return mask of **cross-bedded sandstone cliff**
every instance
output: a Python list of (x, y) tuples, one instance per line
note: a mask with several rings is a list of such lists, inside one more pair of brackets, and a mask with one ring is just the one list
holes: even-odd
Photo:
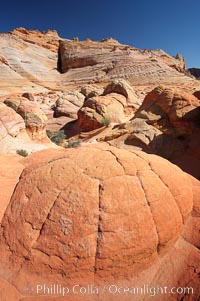
[[(132, 46), (124, 45), (113, 39), (106, 39), (100, 42), (87, 39), (86, 41), (69, 40), (65, 40), (59, 37), (56, 31), (39, 32), (38, 30), (27, 30), (23, 28), (18, 28), (6, 34), (0, 34), (0, 94), (28, 92), (44, 92), (52, 89), (57, 90), (65, 90), (72, 86), (76, 86), (81, 83), (96, 82), (107, 82), (113, 79), (120, 78), (124, 78), (129, 80), (132, 86), (137, 87), (138, 94), (151, 90), (154, 86), (162, 83), (174, 86), (180, 85), (187, 90), (200, 85), (198, 81), (184, 74), (185, 68), (185, 61), (181, 55), (173, 57), (162, 50), (141, 50)], [(58, 72), (60, 67), (63, 73)]]

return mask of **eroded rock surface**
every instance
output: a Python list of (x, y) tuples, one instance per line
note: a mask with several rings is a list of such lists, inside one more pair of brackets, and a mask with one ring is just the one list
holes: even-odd
[(78, 91), (70, 91), (65, 93), (59, 97), (55, 104), (54, 112), (54, 116), (57, 117), (59, 117), (64, 116), (72, 118), (77, 119), (77, 113), (80, 107), (82, 107), (83, 103), (85, 98), (83, 94)]
[(111, 93), (115, 93), (123, 95), (126, 99), (127, 101), (127, 105), (136, 109), (137, 108), (139, 108), (140, 104), (140, 103), (136, 94), (135, 93), (135, 92), (128, 82), (122, 79), (118, 79), (111, 82), (106, 86), (104, 90), (103, 95), (106, 95)]
[[(185, 93), (183, 91), (162, 86), (159, 86), (152, 90), (145, 98), (142, 104), (129, 121), (112, 127), (99, 134), (95, 137), (97, 141), (106, 141), (110, 144), (118, 147), (132, 149), (133, 147), (143, 150), (148, 153), (153, 153), (163, 157), (180, 166), (183, 170), (199, 179), (200, 179), (199, 167), (200, 165), (200, 147), (199, 143), (200, 125), (199, 121), (200, 115), (200, 102), (198, 98), (191, 94)], [(91, 142), (92, 138), (87, 140)]]
[(37, 45), (50, 50), (56, 52), (58, 51), (59, 43), (60, 38), (56, 30), (49, 30), (42, 32), (41, 32), (38, 30), (28, 30), (22, 27), (20, 27), (15, 29), (10, 32), (11, 35), (16, 36), (20, 38), (24, 41), (32, 44)]
[[(71, 285), (78, 281), (82, 285), (89, 283), (97, 283), (100, 287), (105, 282), (112, 281), (126, 285), (132, 283), (140, 284), (146, 281), (154, 286), (159, 279), (162, 286), (167, 280), (167, 285), (185, 285), (189, 282), (191, 286), (198, 287), (197, 273), (199, 258), (199, 252), (194, 245), (190, 231), (186, 231), (189, 222), (194, 215), (199, 218), (198, 208), (199, 182), (194, 184), (190, 177), (178, 168), (162, 158), (136, 151), (120, 150), (104, 144), (76, 149), (58, 151), (50, 150), (37, 153), (23, 160), (23, 164), (27, 166), (23, 172), (2, 220), (0, 248), (1, 253), (0, 274), (9, 284), (17, 288), (21, 295), (29, 297), (24, 292), (24, 288), (30, 283), (34, 288), (38, 282), (67, 284)], [(116, 296), (107, 295), (103, 296), (93, 296), (93, 300), (116, 300)], [(170, 300), (181, 300), (181, 296), (176, 296)], [(171, 262), (173, 262), (173, 268), (176, 272), (171, 276), (172, 271)], [(131, 300), (130, 296), (125, 296), (123, 300)], [(143, 300), (144, 296), (138, 296), (138, 300)], [(197, 289), (194, 296), (198, 298)], [(34, 291), (28, 294), (35, 295)], [(144, 300), (149, 300), (147, 295)], [(185, 234), (182, 238), (183, 229)], [(163, 300), (167, 300), (163, 295)]]
[(107, 39), (98, 42), (89, 40), (83, 41), (66, 41), (64, 40), (60, 41), (60, 47), (59, 49), (61, 65), (61, 69), (66, 79), (72, 82), (104, 82), (119, 78), (129, 79), (132, 85), (135, 87), (143, 85), (143, 87), (157, 85), (162, 83), (175, 85), (181, 82), (186, 86), (190, 83), (190, 90), (192, 87), (192, 83), (195, 80), (190, 77), (185, 75), (185, 63), (184, 59), (180, 54), (173, 58), (161, 49), (153, 50), (141, 50), (137, 48), (121, 44), (117, 41), (112, 39)]
[(0, 102), (0, 140), (4, 139), (7, 135), (9, 135), (13, 137), (15, 137), (21, 132), (25, 131), (25, 126), (23, 118), (19, 115), (14, 112), (15, 111), (10, 108), (9, 108), (4, 104)]
[(0, 167), (1, 165), (0, 172), (0, 202), (0, 223), (1, 225), (1, 220), (4, 215), (6, 209), (9, 204), (10, 200), (11, 197), (14, 191), (14, 189), (18, 182), (22, 171), (24, 168), (23, 164), (21, 163), (22, 159), (20, 156), (9, 154), (1, 154), (0, 157)]
[(4, 103), (0, 102), (0, 152), (7, 153), (16, 153), (16, 151), (21, 149), (25, 150), (29, 153), (48, 148), (57, 148), (57, 146), (50, 141), (47, 137), (45, 128), (46, 120), (46, 116), (38, 109), (37, 105), (29, 101), (25, 98), (15, 98), (9, 98), (7, 102), (11, 107), (8, 106)]
[(129, 113), (126, 117), (126, 109), (128, 106), (125, 97), (119, 94), (111, 93), (105, 96), (98, 96), (87, 99), (79, 110), (78, 113), (78, 122), (79, 126), (82, 131), (90, 131), (98, 128), (103, 127), (105, 122), (108, 122), (108, 126), (110, 122), (120, 123), (126, 121), (128, 116), (130, 117)]
[[(142, 102), (144, 96), (158, 84), (165, 84), (173, 87), (180, 86), (188, 92), (196, 90), (200, 88), (200, 83), (195, 78), (185, 75), (185, 63), (184, 58), (180, 55), (173, 57), (160, 49), (154, 50), (141, 50), (137, 48), (121, 44), (117, 41), (113, 39), (106, 39), (102, 41), (92, 41), (88, 39), (80, 42), (76, 39), (72, 41), (63, 39), (59, 37), (56, 31), (50, 30), (43, 32), (36, 30), (27, 30), (23, 28), (18, 28), (8, 33), (0, 33), (0, 95), (20, 93), (46, 93), (50, 90), (57, 91), (67, 91), (84, 84), (94, 84), (101, 89), (101, 83), (106, 84), (112, 80), (123, 79), (128, 79), (135, 92)], [(61, 66), (64, 73), (60, 73)]]
[[(60, 74), (57, 68), (58, 56), (57, 52), (58, 46), (55, 45), (58, 44), (59, 37), (55, 38), (56, 33), (42, 33), (38, 31), (28, 31), (24, 29), (17, 29), (12, 32), (5, 34), (0, 33), (0, 95), (5, 95), (13, 93), (31, 93), (46, 92), (50, 89), (58, 89), (59, 85), (61, 85)], [(56, 43), (54, 45), (54, 38)]]
[(4, 102), (7, 106), (12, 108), (14, 110), (23, 118), (25, 123), (26, 129), (31, 139), (40, 141), (42, 140), (45, 141), (43, 142), (48, 141), (46, 134), (46, 130), (47, 118), (43, 111), (38, 107), (37, 103), (30, 101), (26, 98), (22, 97), (9, 97), (4, 100)]
[[(153, 296), (145, 295), (109, 294), (107, 284), (115, 283), (120, 287), (143, 287), (145, 283), (155, 287), (193, 287), (193, 294), (158, 294), (152, 299), (158, 301), (179, 301), (199, 301), (199, 267), (200, 257), (199, 248), (200, 208), (199, 204), (200, 188), (199, 182), (165, 159), (139, 151), (157, 154), (179, 165), (182, 169), (200, 179), (199, 110), (199, 96), (200, 84), (194, 77), (186, 75), (184, 58), (180, 55), (173, 57), (161, 50), (142, 50), (122, 44), (111, 38), (99, 42), (88, 40), (80, 42), (77, 37), (72, 41), (62, 40), (55, 31), (42, 32), (19, 28), (7, 34), (0, 34), (0, 152), (12, 152), (22, 149), (29, 153), (36, 152), (25, 158), (11, 154), (0, 154), (0, 301), (36, 301), (63, 300), (62, 296), (37, 296), (36, 285), (44, 283), (50, 286), (55, 283), (71, 287), (76, 283), (82, 286), (93, 283), (99, 287), (99, 295), (76, 295), (71, 292), (66, 298), (75, 301), (122, 301), (150, 301)], [(53, 131), (64, 128), (68, 137), (83, 139), (82, 146), (77, 149), (60, 149), (46, 138), (47, 117), (49, 129)], [(101, 293), (106, 284), (106, 294)], [(111, 124), (103, 127), (106, 120)], [(183, 91), (176, 90), (178, 85)], [(48, 150), (35, 152), (47, 148)]]
[(78, 112), (78, 123), (81, 131), (89, 131), (100, 128), (106, 124), (109, 125), (109, 123), (122, 123), (130, 119), (133, 115), (136, 110), (139, 106), (139, 100), (136, 95), (133, 89), (126, 80), (116, 80), (111, 82), (102, 90), (100, 95), (98, 95), (99, 90), (91, 90), (86, 87), (81, 89), (82, 93), (85, 93), (86, 97), (83, 105)]
[(190, 134), (194, 131), (195, 126), (197, 126), (200, 114), (199, 108), (200, 102), (195, 96), (161, 86), (156, 88), (150, 93), (146, 96), (140, 109), (136, 112), (135, 117), (144, 119), (148, 120), (148, 123), (157, 123), (159, 127), (164, 129), (162, 130), (175, 136)]

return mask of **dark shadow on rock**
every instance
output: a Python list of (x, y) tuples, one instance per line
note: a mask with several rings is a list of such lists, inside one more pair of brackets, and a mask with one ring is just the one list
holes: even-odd
[(63, 129), (65, 133), (67, 137), (67, 139), (68, 139), (79, 134), (80, 134), (80, 128), (78, 122), (78, 120), (73, 120), (62, 127), (62, 131)]
[(197, 79), (199, 79), (200, 77), (200, 68), (191, 68), (187, 69), (190, 73), (192, 75)]
[(58, 72), (62, 73), (62, 68), (61, 59), (60, 48), (60, 44), (59, 42), (58, 54), (57, 67)]
[(151, 152), (148, 146), (146, 145), (141, 141), (137, 139), (132, 139), (134, 138), (127, 137), (127, 139), (123, 142), (127, 145), (136, 147), (142, 150), (147, 153), (151, 153)]
[(190, 111), (184, 115), (183, 120), (185, 120), (185, 121), (193, 123), (194, 127), (199, 128), (200, 128), (200, 107), (198, 107)]
[(163, 134), (157, 136), (147, 145), (140, 141), (134, 138), (134, 139), (127, 138), (124, 142), (127, 145), (131, 145), (135, 147), (139, 148), (145, 152), (150, 154), (154, 154), (162, 157), (168, 160), (176, 165), (182, 169), (182, 170), (200, 180), (200, 129), (196, 129), (193, 134), (189, 135), (185, 135), (174, 137), (169, 135)]
[(165, 134), (162, 134), (157, 136), (147, 145), (141, 141), (137, 139), (134, 138), (132, 139), (128, 137), (125, 141), (126, 146), (127, 145), (131, 145), (139, 148), (145, 152), (150, 154), (154, 154), (162, 157), (166, 159), (170, 160), (171, 157), (176, 156), (177, 156), (184, 153), (185, 149), (185, 147), (183, 143), (178, 139), (177, 139)]

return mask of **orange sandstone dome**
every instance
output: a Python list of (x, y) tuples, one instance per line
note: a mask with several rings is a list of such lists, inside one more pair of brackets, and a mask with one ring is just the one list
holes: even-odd
[(148, 155), (142, 152), (122, 150), (102, 144), (60, 151), (48, 150), (33, 154), (22, 161), (27, 166), (22, 173), (3, 218), (1, 228), (1, 242), (0, 246), (1, 256), (0, 271), (4, 270), (4, 277), (21, 291), (28, 282), (36, 283), (39, 279), (45, 281), (77, 281), (81, 279), (100, 281), (104, 279), (117, 279), (130, 277), (146, 268), (160, 256), (168, 251), (179, 237), (184, 225), (190, 214), (193, 204), (193, 194), (188, 175), (167, 161), (154, 155)]

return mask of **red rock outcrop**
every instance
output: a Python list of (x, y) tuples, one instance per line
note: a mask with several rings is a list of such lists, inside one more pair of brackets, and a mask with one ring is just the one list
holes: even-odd
[(119, 123), (124, 122), (130, 117), (130, 112), (127, 113), (126, 109), (129, 108), (125, 97), (119, 94), (113, 93), (103, 96), (98, 96), (90, 98), (85, 100), (83, 106), (79, 109), (78, 114), (78, 124), (82, 132), (83, 131), (89, 131), (105, 126), (104, 122), (108, 122), (107, 126), (111, 122)]
[(8, 107), (4, 104), (0, 102), (0, 141), (4, 139), (7, 135), (9, 135), (13, 137), (16, 137), (20, 132), (24, 132), (25, 130), (25, 124), (23, 119), (20, 115), (15, 113), (12, 109)]
[[(200, 254), (193, 244), (191, 233), (187, 228), (193, 211), (199, 219), (198, 209), (199, 182), (193, 183), (192, 179), (178, 168), (167, 161), (154, 155), (148, 155), (142, 152), (121, 150), (103, 145), (60, 151), (44, 151), (33, 155), (23, 160), (23, 164), (27, 166), (24, 170), (16, 187), (2, 221), (0, 236), (0, 249), (1, 253), (0, 274), (6, 284), (14, 286), (28, 300), (29, 294), (37, 300), (36, 285), (42, 283), (50, 284), (55, 283), (69, 286), (77, 283), (82, 286), (92, 282), (101, 287), (105, 283), (111, 282), (125, 285), (149, 283), (153, 286), (158, 284), (170, 287), (188, 285), (198, 288), (198, 282), (197, 273)], [(104, 296), (84, 296), (89, 300), (117, 300), (116, 296), (108, 293)], [(181, 300), (183, 295), (172, 296), (171, 300)], [(149, 296), (138, 296), (138, 300), (149, 300)], [(124, 295), (122, 300), (131, 300), (132, 296)], [(33, 290), (25, 293), (24, 289), (30, 285)], [(72, 300), (79, 300), (80, 296), (71, 295)], [(49, 295), (47, 300), (55, 300), (54, 296)], [(198, 291), (195, 289), (194, 298), (198, 298)], [(169, 295), (163, 296), (163, 300), (168, 300)], [(193, 199), (196, 203), (193, 210)], [(160, 300), (158, 295), (154, 300)], [(41, 300), (47, 298), (40, 296)], [(185, 234), (182, 238), (183, 229)]]
[(104, 90), (103, 95), (106, 95), (111, 93), (115, 93), (120, 94), (126, 97), (127, 102), (127, 106), (134, 108), (134, 109), (139, 108), (140, 104), (140, 102), (138, 99), (138, 98), (133, 89), (128, 82), (122, 79), (118, 79), (111, 82), (106, 86)]
[(121, 44), (117, 41), (112, 39), (106, 39), (99, 42), (95, 41), (60, 41), (60, 49), (59, 47), (61, 65), (61, 69), (65, 78), (69, 81), (74, 82), (104, 82), (119, 78), (129, 79), (131, 85), (139, 91), (139, 86), (142, 86), (143, 92), (146, 86), (153, 88), (153, 86), (163, 83), (175, 86), (182, 82), (182, 86), (186, 86), (190, 83), (190, 90), (195, 80), (190, 77), (185, 75), (185, 61), (181, 55), (177, 55), (176, 57), (172, 57), (161, 49), (155, 50), (141, 50), (137, 48)]
[(99, 96), (103, 94), (104, 90), (105, 89), (101, 86), (99, 86), (96, 84), (97, 85), (91, 84), (87, 85), (85, 85), (80, 87), (80, 92), (84, 95), (86, 99), (96, 96)]
[(123, 123), (103, 131), (86, 140), (91, 143), (95, 138), (98, 141), (106, 141), (110, 144), (116, 147), (130, 149), (134, 148), (142, 150), (148, 153), (153, 153), (163, 157), (178, 165), (185, 171), (200, 180), (200, 146), (199, 142), (200, 128), (200, 102), (194, 95), (185, 93), (180, 90), (159, 86), (151, 91), (145, 98), (143, 103), (139, 109), (137, 110), (132, 119)]
[(175, 136), (190, 134), (194, 131), (195, 126), (198, 122), (200, 113), (198, 109), (200, 105), (200, 101), (193, 95), (160, 86), (156, 88), (150, 93), (146, 96), (140, 109), (136, 112), (135, 117), (144, 119), (148, 120), (148, 123), (157, 123), (159, 128), (163, 128), (163, 131), (170, 133)]
[(4, 213), (9, 204), (10, 200), (11, 197), (14, 191), (14, 189), (16, 185), (19, 180), (19, 177), (24, 167), (21, 163), (22, 159), (20, 156), (8, 154), (1, 154), (0, 157), (0, 167), (1, 165), (0, 172), (0, 222), (1, 225), (1, 220), (4, 215)]
[[(74, 41), (66, 40), (62, 40), (55, 31), (40, 32), (36, 30), (27, 30), (23, 28), (18, 28), (7, 34), (0, 33), (0, 94), (31, 93), (44, 93), (50, 90), (63, 91), (69, 90), (83, 83), (96, 83), (101, 89), (101, 83), (106, 83), (111, 80), (121, 78), (128, 79), (130, 83), (140, 100), (156, 85), (161, 84), (165, 84), (174, 87), (178, 85), (187, 91), (193, 91), (200, 88), (200, 82), (184, 74), (184, 60), (180, 55), (175, 58), (170, 56), (162, 50), (141, 50), (127, 45), (123, 45), (112, 39), (108, 39), (98, 42), (88, 40), (80, 42), (75, 38)], [(62, 66), (65, 73), (60, 74), (60, 60)], [(58, 56), (58, 41), (61, 40), (60, 48)]]
[[(193, 295), (183, 291), (179, 294), (157, 294), (152, 298), (156, 301), (197, 301), (200, 297), (199, 268), (200, 256), (199, 247), (200, 207), (199, 203), (200, 189), (199, 182), (165, 159), (139, 151), (143, 150), (166, 158), (179, 165), (182, 169), (200, 179), (200, 123), (199, 98), (200, 82), (186, 75), (184, 58), (180, 55), (173, 57), (161, 50), (142, 50), (122, 44), (112, 38), (99, 41), (61, 40), (56, 31), (41, 32), (19, 28), (7, 34), (0, 34), (0, 93), (1, 97), (0, 108), (0, 152), (16, 153), (20, 148), (30, 153), (49, 148), (23, 158), (17, 155), (0, 154), (0, 301), (45, 301), (49, 300), (94, 301), (151, 301), (151, 294), (111, 294), (108, 285), (116, 284), (119, 288), (142, 287), (147, 284), (153, 288), (162, 287), (192, 287)], [(68, 138), (74, 136), (72, 140), (88, 136), (78, 149), (60, 149), (46, 138), (47, 116), (52, 124), (58, 116), (56, 123), (60, 129), (67, 120), (76, 119), (78, 113), (78, 121), (69, 122), (66, 126)], [(71, 292), (64, 297), (50, 293), (46, 295), (37, 294), (37, 284), (69, 286)], [(98, 287), (98, 295), (74, 294), (72, 288), (75, 284), (88, 287), (90, 283)], [(174, 89), (178, 85), (190, 95)], [(111, 122), (110, 127), (102, 127), (105, 120)], [(82, 130), (88, 131), (95, 129), (89, 133), (78, 133)], [(95, 143), (105, 140), (109, 143)]]
[(160, 135), (154, 136), (153, 139), (149, 139), (149, 150), (167, 158), (172, 162), (176, 164), (186, 171), (199, 179), (200, 177), (199, 169), (200, 165), (200, 146), (199, 142), (200, 126), (199, 120), (200, 116), (200, 101), (195, 96), (171, 89), (167, 89), (159, 86), (146, 96), (142, 105), (134, 117), (141, 118), (161, 131)]
[(27, 132), (31, 138), (31, 139), (41, 141), (47, 142), (48, 140), (46, 134), (46, 130), (47, 118), (43, 111), (38, 107), (37, 103), (29, 101), (27, 98), (21, 97), (9, 97), (4, 100), (4, 103), (9, 107), (10, 107), (18, 113), (24, 120)]
[[(49, 89), (59, 89), (59, 86), (66, 86), (61, 84), (60, 74), (57, 68), (58, 54), (54, 51), (58, 48), (51, 43), (51, 37), (44, 33), (28, 31), (25, 30), (26, 33), (21, 33), (18, 29), (14, 32), (16, 33), (0, 34), (0, 95), (21, 93), (20, 94), (27, 92), (32, 93), (45, 92)], [(41, 37), (37, 39), (37, 35)]]
[(59, 42), (61, 39), (58, 34), (56, 30), (49, 30), (42, 32), (41, 32), (37, 30), (28, 30), (24, 28), (20, 27), (11, 31), (10, 34), (18, 37), (24, 41), (29, 43), (37, 45), (44, 48), (48, 49), (57, 53), (58, 52)]
[(78, 91), (70, 91), (65, 93), (59, 97), (55, 104), (54, 111), (54, 115), (55, 117), (66, 116), (75, 119), (77, 119), (77, 113), (80, 108), (83, 105), (84, 101), (85, 98), (83, 94)]
[(160, 49), (156, 50), (155, 50), (152, 52), (156, 55), (157, 54), (164, 63), (180, 72), (185, 72), (186, 70), (186, 63), (184, 57), (180, 54), (178, 54), (174, 57), (173, 58), (169, 56), (169, 55), (162, 50)]
[[(14, 98), (10, 98), (10, 104), (13, 108), (10, 108), (10, 107), (1, 102), (0, 103), (0, 152), (7, 153), (16, 153), (16, 151), (21, 149), (25, 150), (29, 153), (48, 148), (56, 148), (58, 147), (47, 138), (45, 128), (43, 128), (44, 124), (44, 119), (39, 119), (45, 117), (41, 110), (35, 110), (36, 104), (27, 100), (20, 106), (20, 101), (23, 98)], [(18, 104), (21, 111), (16, 112), (14, 109), (18, 110)], [(18, 112), (23, 116), (23, 118), (17, 113)], [(30, 113), (33, 108), (34, 113)], [(42, 141), (38, 141), (38, 140), (42, 138)], [(29, 132), (29, 136), (27, 132)], [(33, 138), (37, 140), (33, 140)], [(36, 114), (39, 113), (39, 115)]]
[[(133, 89), (126, 80), (121, 79), (110, 82), (104, 89), (99, 96), (98, 93), (95, 89), (88, 92), (84, 90), (86, 97), (83, 105), (78, 112), (78, 122), (79, 126), (82, 131), (89, 131), (100, 128), (104, 125), (104, 120), (107, 120), (107, 122), (121, 123), (126, 121), (131, 118), (133, 114), (139, 106), (139, 101)], [(97, 96), (91, 96), (96, 94), (97, 92)]]

